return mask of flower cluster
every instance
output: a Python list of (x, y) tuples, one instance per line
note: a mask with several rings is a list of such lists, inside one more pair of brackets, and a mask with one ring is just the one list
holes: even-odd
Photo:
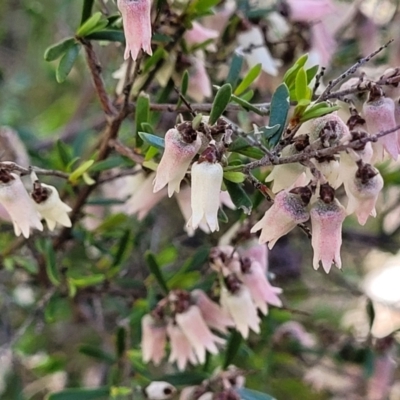
[(45, 219), (50, 230), (54, 230), (56, 223), (69, 227), (71, 226), (71, 222), (67, 214), (72, 209), (60, 200), (57, 190), (53, 187), (39, 182), (34, 172), (31, 176), (33, 182), (29, 195), (20, 177), (17, 173), (11, 172), (13, 170), (12, 163), (3, 162), (0, 169), (0, 204), (13, 224), (15, 233), (18, 237), (22, 234), (25, 238), (29, 237), (31, 227), (43, 231), (41, 219)]

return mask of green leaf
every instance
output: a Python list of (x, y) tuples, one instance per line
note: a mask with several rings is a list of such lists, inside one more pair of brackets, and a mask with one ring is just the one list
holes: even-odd
[(228, 75), (225, 82), (231, 84), (232, 87), (235, 87), (240, 75), (244, 60), (243, 56), (235, 52), (231, 61), (230, 69), (228, 73)]
[(223, 370), (224, 369), (228, 368), (229, 365), (231, 365), (239, 349), (242, 342), (242, 336), (239, 332), (235, 330), (234, 332), (233, 330), (229, 339), (227, 347), (225, 353), (225, 358), (223, 366)]
[(307, 69), (306, 73), (307, 77), (307, 79), (308, 85), (316, 75), (317, 74), (319, 69), (319, 65), (316, 65), (312, 67), (308, 69)]
[[(180, 91), (183, 96), (185, 96), (187, 92), (189, 83), (189, 75), (188, 70), (185, 70), (182, 76), (181, 82), (181, 86)], [(182, 103), (182, 100), (180, 96), (177, 103), (177, 107), (180, 107)]]
[(71, 173), (69, 177), (69, 181), (73, 184), (76, 184), (78, 180), (84, 173), (88, 171), (89, 168), (93, 165), (94, 161), (95, 160), (88, 160), (82, 164), (72, 172)]
[(260, 63), (251, 68), (250, 70), (243, 79), (239, 86), (235, 89), (234, 94), (234, 95), (238, 96), (246, 90), (258, 77), (261, 72), (262, 68), (262, 64)]
[(242, 209), (246, 214), (250, 214), (251, 212), (252, 207), (252, 203), (250, 199), (240, 184), (234, 183), (227, 180), (224, 180), (225, 185), (229, 193), (233, 203), (234, 203), (236, 207)]
[(108, 21), (106, 19), (102, 19), (103, 16), (101, 12), (96, 12), (81, 25), (76, 32), (77, 36), (84, 37), (96, 31), (100, 31), (108, 25)]
[(114, 29), (104, 29), (106, 30), (101, 30), (94, 32), (91, 33), (85, 36), (88, 40), (95, 40), (104, 41), (117, 42), (124, 43), (125, 41), (125, 37), (123, 31)]
[(341, 108), (338, 106), (324, 106), (326, 107), (311, 108), (308, 110), (306, 110), (300, 119), (300, 122), (304, 122), (308, 120), (320, 117), (326, 115), (335, 111), (339, 110)]
[(99, 387), (101, 388), (89, 389), (78, 388), (70, 389), (66, 389), (62, 391), (54, 393), (47, 395), (46, 400), (102, 400), (109, 396), (110, 392), (110, 387)]
[(254, 90), (248, 90), (247, 92), (242, 94), (240, 97), (241, 99), (246, 101), (248, 102), (253, 98), (254, 94)]
[(270, 116), (269, 125), (272, 127), (276, 125), (280, 125), (280, 127), (274, 135), (270, 138), (269, 142), (271, 146), (275, 146), (279, 141), (284, 129), (286, 122), (287, 117), (290, 107), (289, 90), (285, 83), (281, 83), (278, 87), (272, 96), (270, 112)]
[(294, 85), (298, 70), (304, 66), (308, 58), (308, 54), (305, 54), (298, 59), (291, 68), (288, 69), (283, 78), (283, 82), (286, 83), (287, 86), (290, 90)]
[(71, 284), (77, 288), (82, 288), (87, 287), (94, 286), (101, 283), (105, 281), (105, 276), (102, 274), (95, 274), (93, 275), (76, 278), (68, 278)]
[(107, 352), (97, 347), (90, 345), (84, 345), (86, 344), (79, 346), (79, 351), (80, 353), (104, 362), (108, 364), (112, 364), (116, 362), (116, 359), (114, 355)]
[(142, 140), (140, 135), (137, 134), (141, 131), (141, 123), (149, 123), (150, 111), (150, 104), (148, 96), (144, 95), (140, 95), (137, 100), (136, 104), (135, 119), (135, 125), (134, 134), (136, 137), (136, 146), (139, 147), (142, 145)]
[(94, 0), (84, 0), (82, 11), (81, 20), (81, 25), (88, 19), (90, 18), (92, 11)]
[(58, 83), (64, 82), (67, 77), (72, 69), (73, 66), (78, 56), (80, 49), (80, 44), (74, 43), (67, 49), (65, 53), (62, 57), (58, 66), (56, 70), (56, 79)]
[(237, 389), (237, 392), (240, 396), (241, 400), (276, 400), (275, 398), (267, 394), (253, 390), (245, 388), (241, 388)]
[(265, 126), (261, 128), (261, 132), (262, 138), (263, 138), (268, 141), (271, 138), (280, 130), (281, 126), (280, 124), (277, 124), (273, 126)]
[(308, 87), (307, 76), (305, 71), (304, 68), (300, 68), (296, 76), (295, 86), (296, 94), (296, 100), (299, 101), (303, 99), (309, 99), (308, 94)]
[(246, 156), (249, 157), (257, 159), (261, 159), (264, 155), (264, 154), (259, 148), (251, 146), (250, 145), (244, 138), (240, 137), (239, 137), (232, 143), (231, 144), (228, 148), (229, 152), (235, 152)]
[(213, 7), (218, 4), (221, 0), (194, 0), (190, 6), (189, 11), (190, 12), (194, 12), (203, 14), (203, 13), (207, 12)]
[(153, 66), (157, 64), (160, 60), (168, 58), (168, 53), (162, 47), (158, 47), (156, 51), (154, 52), (152, 56), (147, 59), (146, 60), (143, 67), (143, 71), (142, 74), (144, 74), (148, 72)]
[(67, 38), (47, 48), (44, 54), (44, 59), (47, 61), (53, 61), (57, 59), (63, 55), (69, 48), (73, 46), (76, 42), (74, 38)]
[(145, 142), (159, 149), (163, 150), (165, 147), (165, 139), (161, 137), (149, 133), (143, 132), (138, 132), (138, 134), (144, 142)]
[(70, 163), (72, 159), (72, 151), (70, 147), (66, 144), (60, 140), (57, 140), (56, 144), (56, 148), (58, 155), (58, 157), (62, 164), (65, 169), (67, 168), (67, 167)]
[(120, 157), (111, 157), (107, 159), (96, 163), (91, 167), (91, 171), (94, 172), (98, 172), (107, 170), (120, 166), (123, 162), (122, 158)]
[(131, 231), (128, 229), (126, 229), (120, 240), (118, 244), (118, 246), (115, 256), (114, 254), (114, 258), (112, 266), (119, 266), (122, 261), (131, 242)]
[(126, 348), (126, 330), (124, 327), (120, 326), (119, 328), (118, 326), (116, 337), (116, 353), (118, 357), (119, 358), (120, 358), (124, 355)]
[(228, 223), (229, 221), (228, 217), (222, 208), (220, 207), (218, 210), (217, 217), (220, 222), (224, 223)]
[(223, 178), (232, 182), (236, 183), (240, 183), (244, 182), (245, 178), (245, 175), (241, 172), (228, 171), (224, 171), (223, 176)]
[(254, 106), (250, 103), (244, 99), (236, 96), (232, 94), (231, 99), (232, 101), (238, 104), (243, 107), (246, 111), (252, 111), (259, 115), (266, 115), (269, 113), (266, 111), (260, 110), (260, 109)]
[(232, 93), (232, 88), (230, 84), (225, 84), (221, 87), (220, 87), (214, 99), (212, 107), (209, 118), (209, 124), (214, 125), (218, 119), (224, 112), (231, 99)]
[(156, 279), (159, 284), (161, 288), (165, 293), (169, 293), (169, 290), (163, 275), (154, 255), (154, 254), (149, 251), (148, 250), (145, 254), (145, 259), (150, 271)]
[(51, 240), (47, 240), (44, 246), (46, 269), (47, 274), (51, 282), (57, 287), (60, 283), (60, 277), (59, 272), (57, 268), (56, 261), (56, 254), (55, 254)]

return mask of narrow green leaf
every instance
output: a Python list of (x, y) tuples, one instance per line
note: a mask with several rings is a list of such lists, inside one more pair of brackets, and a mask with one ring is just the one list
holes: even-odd
[(308, 85), (316, 75), (317, 74), (319, 69), (319, 65), (316, 65), (312, 67), (308, 69), (307, 69), (306, 73), (307, 77), (307, 79)]
[(232, 58), (231, 63), (230, 69), (228, 73), (228, 75), (225, 82), (231, 84), (232, 87), (235, 87), (239, 78), (242, 67), (243, 66), (244, 58), (243, 56), (235, 52)]
[[(181, 86), (180, 91), (183, 96), (185, 96), (187, 92), (189, 83), (189, 75), (188, 70), (185, 70), (182, 76), (181, 82)], [(180, 107), (182, 103), (182, 100), (180, 96), (177, 103), (177, 107)]]
[(231, 99), (232, 93), (232, 88), (230, 84), (225, 84), (221, 87), (220, 87), (214, 99), (212, 107), (209, 118), (209, 124), (211, 125), (215, 124), (218, 119), (224, 112)]
[(123, 31), (114, 29), (103, 29), (105, 30), (101, 30), (94, 32), (93, 32), (85, 36), (88, 40), (95, 40), (104, 41), (117, 42), (124, 43), (125, 41), (125, 37)]
[(246, 156), (252, 158), (257, 159), (261, 159), (264, 155), (264, 154), (259, 148), (251, 146), (249, 144), (244, 138), (240, 137), (238, 137), (228, 148), (230, 152), (235, 152)]
[(138, 132), (138, 134), (144, 142), (145, 142), (159, 149), (163, 150), (165, 147), (165, 139), (161, 137), (151, 134), (144, 132)]
[(217, 5), (221, 0), (195, 0), (191, 5), (189, 10), (193, 12), (193, 11), (197, 13), (204, 13), (210, 10), (212, 7)]
[(280, 125), (279, 130), (273, 135), (269, 141), (271, 146), (275, 146), (279, 141), (284, 129), (286, 122), (287, 117), (290, 107), (289, 91), (287, 86), (284, 82), (278, 86), (272, 97), (270, 112), (270, 117), (269, 124), (272, 128), (275, 125)]
[(218, 210), (217, 217), (220, 222), (224, 223), (228, 223), (229, 221), (228, 217), (222, 208), (220, 207)]
[[(76, 32), (77, 36), (84, 37), (95, 31), (101, 29), (96, 29), (101, 25), (103, 29), (108, 23), (108, 20), (101, 21), (102, 17), (102, 13), (100, 12), (96, 12), (81, 25)], [(105, 26), (103, 23), (104, 21), (106, 24)]]
[(250, 70), (243, 79), (239, 86), (235, 89), (234, 94), (234, 95), (238, 96), (246, 90), (258, 77), (261, 72), (262, 68), (262, 64), (260, 63), (251, 68)]
[(69, 177), (69, 181), (74, 184), (78, 181), (78, 180), (84, 173), (88, 171), (89, 168), (93, 165), (94, 161), (95, 160), (88, 160), (82, 164), (71, 173)]
[(308, 54), (305, 54), (298, 59), (291, 68), (288, 69), (283, 78), (283, 82), (286, 83), (287, 87), (290, 89), (294, 86), (296, 77), (298, 70), (304, 66), (308, 58)]
[(234, 330), (231, 334), (228, 343), (225, 353), (225, 358), (223, 366), (224, 369), (227, 369), (229, 365), (231, 365), (239, 349), (242, 342), (242, 336), (238, 331)]
[(56, 70), (56, 79), (58, 83), (64, 82), (67, 77), (72, 69), (73, 66), (78, 56), (80, 49), (80, 44), (74, 43), (68, 48), (62, 57), (58, 66)]
[(237, 389), (237, 392), (240, 396), (241, 400), (276, 400), (275, 398), (267, 394), (253, 390), (245, 388), (241, 388)]
[(142, 74), (149, 72), (152, 67), (157, 64), (160, 60), (165, 59), (168, 57), (168, 53), (162, 47), (158, 47), (156, 51), (154, 52), (152, 56), (147, 59), (146, 60), (143, 67), (143, 71)]
[(241, 184), (234, 183), (227, 180), (224, 180), (225, 185), (229, 193), (232, 200), (236, 207), (242, 209), (244, 213), (249, 214), (251, 213), (252, 203), (250, 199), (243, 188)]
[(46, 400), (102, 400), (109, 396), (110, 391), (110, 387), (99, 387), (101, 388), (89, 389), (78, 388), (70, 389), (66, 389), (62, 391), (54, 393), (47, 395)]
[(83, 6), (82, 10), (81, 21), (80, 25), (82, 25), (85, 21), (89, 19), (91, 15), (94, 2), (94, 0), (84, 0)]
[(139, 147), (142, 145), (142, 141), (141, 136), (137, 134), (142, 130), (140, 125), (143, 123), (149, 123), (150, 111), (150, 104), (148, 96), (144, 95), (140, 95), (137, 100), (136, 104), (135, 119), (135, 127), (134, 132), (136, 139), (136, 146)]
[(245, 178), (245, 175), (241, 172), (228, 171), (224, 171), (223, 176), (223, 178), (229, 181), (236, 183), (240, 183), (244, 182)]
[(107, 170), (120, 166), (123, 162), (122, 158), (120, 157), (111, 157), (107, 159), (96, 163), (91, 167), (91, 171), (94, 172), (98, 172)]
[(97, 347), (90, 345), (84, 345), (86, 344), (79, 346), (79, 351), (80, 353), (85, 355), (99, 360), (104, 362), (108, 364), (114, 364), (116, 360), (115, 356)]
[(61, 161), (64, 168), (67, 168), (72, 159), (72, 152), (70, 147), (60, 140), (57, 140), (56, 145), (56, 147), (59, 159)]
[(267, 115), (268, 112), (266, 111), (261, 110), (250, 103), (244, 99), (236, 96), (232, 94), (231, 99), (232, 101), (238, 104), (243, 107), (246, 111), (252, 111), (259, 115)]
[(131, 232), (128, 228), (124, 233), (119, 241), (117, 250), (114, 256), (114, 258), (112, 266), (119, 266), (122, 261), (131, 242)]
[(308, 99), (307, 94), (308, 83), (307, 82), (307, 76), (305, 71), (304, 68), (300, 68), (298, 72), (297, 72), (295, 84), (296, 96), (296, 100), (299, 101), (303, 99)]
[(74, 38), (67, 38), (47, 48), (44, 54), (44, 59), (47, 61), (53, 61), (57, 59), (63, 55), (69, 48), (73, 46), (76, 42)]
[(70, 282), (77, 288), (82, 288), (87, 287), (94, 286), (103, 282), (104, 282), (105, 278), (106, 277), (102, 274), (95, 274), (93, 275), (76, 278), (69, 278)]
[(313, 108), (310, 109), (305, 112), (300, 119), (300, 122), (304, 122), (308, 120), (320, 117), (328, 114), (338, 110), (341, 107), (337, 106), (328, 106), (326, 107), (321, 107), (313, 109)]
[(60, 283), (60, 277), (59, 272), (57, 268), (56, 257), (52, 244), (53, 243), (49, 240), (45, 242), (44, 250), (45, 254), (46, 270), (48, 276), (51, 282), (57, 287)]
[(149, 251), (148, 250), (145, 254), (145, 259), (150, 271), (156, 279), (161, 288), (165, 293), (169, 293), (169, 290), (163, 275), (154, 255)]
[(271, 138), (278, 132), (281, 127), (281, 125), (279, 124), (277, 124), (273, 126), (265, 126), (261, 128), (261, 134), (263, 138), (267, 141)]
[(239, 97), (243, 100), (244, 100), (248, 102), (253, 98), (254, 94), (254, 90), (248, 90), (248, 91), (244, 93)]

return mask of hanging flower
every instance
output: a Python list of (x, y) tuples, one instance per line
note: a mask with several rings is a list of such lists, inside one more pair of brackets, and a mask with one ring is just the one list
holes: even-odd
[(206, 68), (205, 60), (205, 56), (204, 52), (200, 51), (196, 51), (195, 56), (191, 56), (189, 59), (190, 64), (189, 73), (189, 80), (187, 92), (188, 96), (195, 101), (200, 103), (204, 101), (204, 99), (212, 97), (212, 86), (210, 78)]
[(335, 10), (331, 0), (285, 0), (283, 3), (283, 9), (281, 10), (284, 14), (288, 16), (291, 21), (302, 22), (308, 22), (318, 20)]
[(255, 238), (251, 238), (251, 239), (241, 243), (237, 246), (237, 250), (239, 254), (242, 259), (246, 257), (253, 261), (255, 261), (259, 263), (265, 275), (268, 269), (268, 248), (266, 244), (260, 244)]
[(191, 172), (192, 178), (192, 187), (191, 198), (192, 216), (188, 223), (192, 229), (196, 229), (199, 225), (201, 221), (207, 222), (211, 232), (218, 231), (219, 227), (217, 214), (220, 204), (220, 193), (223, 176), (223, 171), (222, 166), (217, 162), (216, 153), (216, 148), (211, 144), (201, 155), (198, 162), (193, 163)]
[(149, 314), (146, 314), (142, 319), (142, 339), (141, 343), (142, 351), (142, 357), (144, 362), (153, 361), (154, 365), (159, 365), (165, 354), (166, 336), (166, 326), (161, 320), (159, 321)]
[(293, 229), (297, 224), (305, 222), (309, 219), (309, 214), (305, 207), (309, 202), (312, 194), (310, 189), (306, 186), (301, 188), (297, 188), (290, 191), (285, 190), (277, 194), (274, 200), (274, 204), (267, 211), (264, 216), (251, 230), (252, 233), (262, 230), (259, 240), (260, 243), (268, 243), (268, 246), (271, 250), (279, 238), (285, 235)]
[(167, 325), (167, 330), (168, 336), (170, 340), (171, 352), (168, 360), (170, 363), (177, 362), (178, 369), (182, 371), (186, 368), (187, 363), (189, 362), (193, 365), (197, 365), (197, 359), (191, 344), (185, 335), (180, 327), (172, 322)]
[(336, 112), (334, 112), (318, 118), (313, 119), (311, 123), (309, 139), (310, 143), (313, 143), (315, 148), (315, 144), (314, 142), (318, 140), (320, 144), (319, 148), (325, 148), (337, 145), (341, 142), (351, 139), (351, 137), (348, 126), (344, 122), (339, 116)]
[(370, 215), (374, 217), (376, 216), (375, 206), (378, 196), (384, 185), (383, 179), (378, 170), (369, 164), (364, 164), (360, 163), (357, 172), (353, 178), (345, 182), (345, 189), (349, 199), (347, 207), (347, 214), (356, 213), (358, 221), (361, 225), (364, 225)]
[(29, 237), (31, 227), (42, 231), (43, 227), (40, 221), (40, 216), (35, 209), (33, 202), (29, 196), (20, 178), (17, 174), (1, 169), (0, 172), (0, 203), (5, 209), (9, 215), (13, 223), (15, 235), (19, 237), (22, 233), (25, 238)]
[(57, 223), (66, 227), (71, 227), (72, 225), (71, 221), (67, 213), (73, 210), (60, 199), (57, 189), (55, 187), (41, 183), (37, 179), (36, 175), (32, 175), (33, 185), (33, 191), (31, 192), (31, 196), (34, 201), (35, 208), (46, 221), (48, 228), (53, 231)]
[(242, 261), (242, 273), (240, 276), (243, 282), (249, 290), (252, 298), (256, 307), (265, 315), (268, 313), (268, 309), (267, 305), (270, 304), (279, 307), (283, 304), (277, 295), (283, 292), (281, 288), (271, 286), (260, 264), (256, 261), (252, 261), (245, 257)]
[[(213, 29), (209, 29), (205, 27), (199, 23), (193, 20), (191, 29), (186, 31), (183, 37), (190, 46), (194, 46), (205, 42), (214, 39), (218, 38), (219, 32)], [(215, 45), (210, 44), (205, 48), (210, 51), (215, 51)]]
[[(369, 134), (374, 135), (379, 133), (396, 127), (395, 114), (395, 106), (394, 102), (391, 98), (385, 97), (381, 88), (375, 85), (370, 91), (368, 100), (363, 107), (363, 113), (367, 126)], [(384, 155), (383, 152), (383, 148), (396, 161), (399, 153), (399, 148), (397, 130), (380, 138), (373, 146), (376, 151), (375, 161), (382, 161)]]
[(227, 310), (234, 320), (236, 329), (240, 332), (243, 338), (247, 339), (249, 334), (249, 329), (253, 330), (256, 334), (260, 332), (260, 319), (257, 314), (257, 309), (252, 299), (249, 289), (239, 280), (235, 274), (232, 274), (226, 278), (227, 287), (223, 286), (221, 289), (221, 294), (220, 299), (222, 307)]
[(226, 333), (228, 332), (227, 328), (234, 326), (233, 320), (230, 317), (225, 310), (222, 309), (218, 304), (214, 302), (207, 296), (205, 292), (199, 289), (197, 289), (191, 292), (191, 296), (195, 304), (199, 307), (202, 316), (205, 322), (209, 327), (218, 331), (222, 333)]
[(165, 136), (165, 150), (157, 170), (156, 176), (154, 180), (154, 187), (153, 192), (155, 193), (159, 191), (168, 184), (168, 196), (171, 197), (174, 192), (179, 192), (180, 188), (180, 184), (185, 175), (192, 160), (200, 148), (201, 144), (201, 140), (199, 136), (193, 128), (187, 124), (181, 124), (181, 128), (168, 130)]
[(200, 363), (205, 363), (206, 350), (213, 354), (218, 354), (218, 349), (217, 344), (224, 345), (225, 340), (215, 335), (210, 331), (201, 314), (199, 307), (195, 305), (191, 305), (189, 308), (182, 312), (176, 314), (176, 320), (177, 324), (181, 329), (191, 344)]
[(340, 270), (341, 266), (340, 250), (342, 241), (342, 224), (346, 216), (346, 212), (344, 208), (334, 196), (334, 189), (327, 184), (323, 184), (320, 189), (320, 199), (313, 204), (310, 212), (312, 228), (312, 245), (314, 252), (313, 265), (314, 269), (318, 269), (320, 260), (326, 273), (329, 273), (332, 263), (334, 263)]
[(151, 10), (151, 5), (150, 0), (118, 0), (117, 5), (122, 15), (126, 46), (124, 57), (127, 60), (131, 54), (133, 60), (136, 60), (140, 50), (143, 49), (146, 53), (150, 55), (152, 54), (151, 43), (151, 18), (150, 14)]

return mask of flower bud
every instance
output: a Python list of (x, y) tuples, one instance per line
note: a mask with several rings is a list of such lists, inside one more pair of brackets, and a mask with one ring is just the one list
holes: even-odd
[[(310, 212), (312, 228), (312, 245), (314, 252), (313, 265), (314, 269), (318, 269), (320, 260), (326, 273), (330, 272), (331, 264), (334, 263), (340, 270), (341, 266), (340, 249), (342, 241), (341, 230), (342, 232), (342, 223), (346, 216), (345, 208), (332, 196), (327, 193), (313, 204)], [(321, 192), (323, 186), (321, 184)]]
[(156, 176), (154, 180), (154, 187), (153, 192), (155, 193), (161, 190), (164, 186), (168, 184), (168, 194), (170, 198), (174, 192), (179, 192), (180, 188), (180, 184), (185, 175), (190, 164), (193, 158), (197, 153), (201, 145), (201, 141), (198, 135), (196, 135), (194, 131), (195, 139), (190, 138), (186, 140), (178, 130), (174, 128), (167, 131), (165, 138), (165, 150), (157, 170)]
[(142, 48), (146, 53), (150, 55), (152, 54), (151, 43), (151, 17), (150, 19), (151, 5), (150, 0), (118, 0), (117, 5), (122, 15), (124, 32), (126, 43), (124, 58), (128, 59), (130, 54), (135, 61), (140, 51)]

